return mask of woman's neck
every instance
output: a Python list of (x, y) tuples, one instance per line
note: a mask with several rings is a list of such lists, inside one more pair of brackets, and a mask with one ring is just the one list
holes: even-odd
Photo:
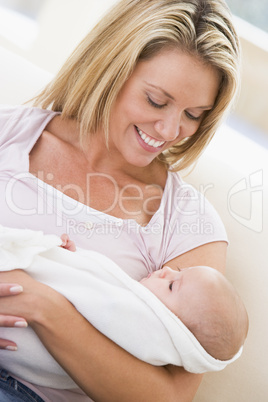
[(74, 159), (78, 160), (79, 164), (83, 164), (88, 172), (97, 173), (108, 174), (118, 180), (121, 178), (137, 181), (147, 184), (155, 184), (164, 188), (167, 176), (166, 167), (159, 161), (155, 159), (149, 165), (142, 167), (132, 165), (127, 162), (117, 149), (113, 145), (111, 141), (107, 143), (104, 134), (102, 130), (90, 135), (81, 142), (80, 139), (80, 126), (75, 120), (69, 119), (64, 119), (60, 116), (55, 116), (45, 129), (59, 139), (73, 147), (73, 153)]

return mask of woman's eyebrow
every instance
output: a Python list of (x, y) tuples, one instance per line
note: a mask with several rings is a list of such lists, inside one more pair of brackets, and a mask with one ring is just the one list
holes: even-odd
[(152, 87), (156, 89), (161, 91), (164, 95), (173, 100), (175, 100), (174, 97), (167, 92), (165, 90), (158, 86), (152, 84), (146, 81), (144, 81), (147, 85)]
[[(175, 98), (163, 89), (160, 87), (150, 83), (146, 81), (144, 81), (148, 86), (152, 86), (151, 87), (160, 91), (166, 96), (174, 101), (175, 101)], [(213, 108), (214, 105), (208, 105), (206, 106), (198, 106), (192, 107), (195, 109), (209, 110)]]
[(212, 109), (214, 105), (209, 105), (207, 106), (199, 106), (195, 108), (197, 109), (208, 110)]

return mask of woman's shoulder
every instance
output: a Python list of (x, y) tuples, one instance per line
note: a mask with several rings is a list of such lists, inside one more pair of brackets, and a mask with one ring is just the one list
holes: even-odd
[(180, 173), (176, 172), (168, 172), (168, 178), (164, 194), (165, 198), (164, 203), (165, 206), (164, 215), (168, 215), (170, 219), (183, 224), (192, 225), (196, 224), (206, 226), (210, 226), (211, 234), (218, 232), (221, 236), (226, 237), (226, 235), (223, 223), (217, 211), (207, 198), (205, 193), (206, 187), (200, 185), (200, 188), (196, 188), (182, 179)]
[(0, 104), (0, 121), (1, 123), (10, 119), (15, 120), (23, 118), (25, 118), (31, 115), (34, 116), (45, 117), (51, 114), (54, 114), (55, 112), (45, 109), (41, 109), (37, 107), (32, 107), (24, 105), (14, 105)]
[(171, 203), (175, 205), (177, 202), (182, 200), (182, 199), (190, 201), (191, 199), (195, 199), (199, 195), (199, 191), (190, 184), (185, 181), (182, 177), (181, 173), (177, 171), (168, 170), (166, 183), (164, 195), (168, 198), (170, 199)]
[[(161, 251), (161, 258), (162, 265), (184, 253), (202, 245), (217, 241), (221, 241), (228, 242), (226, 231), (223, 223), (218, 213), (212, 204), (209, 202), (201, 188), (197, 189), (183, 180), (180, 173), (169, 171), (166, 185), (160, 209), (156, 219), (151, 223), (158, 223), (161, 229), (159, 239), (161, 242), (158, 247)], [(159, 254), (154, 258), (153, 252), (151, 252), (153, 258), (159, 262)], [(155, 230), (158, 229), (156, 224)]]
[(40, 133), (40, 129), (41, 131), (55, 115), (55, 112), (34, 107), (29, 107), (22, 105), (16, 106), (4, 105), (0, 105), (0, 146), (8, 143), (15, 142), (19, 142), (33, 138)]
[(52, 136), (60, 140), (64, 141), (73, 145), (77, 143), (79, 144), (80, 128), (79, 122), (73, 119), (66, 118), (62, 118), (61, 114), (59, 112), (57, 116), (53, 119), (52, 118), (46, 128), (46, 132), (50, 134)]

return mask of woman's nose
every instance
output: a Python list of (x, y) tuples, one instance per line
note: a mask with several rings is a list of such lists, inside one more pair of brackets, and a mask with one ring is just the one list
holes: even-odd
[(180, 123), (181, 125), (180, 119), (181, 121), (180, 116), (173, 114), (175, 115), (170, 115), (165, 118), (163, 118), (155, 123), (155, 129), (162, 138), (163, 140), (168, 141), (174, 141), (178, 136), (179, 138), (180, 130)]

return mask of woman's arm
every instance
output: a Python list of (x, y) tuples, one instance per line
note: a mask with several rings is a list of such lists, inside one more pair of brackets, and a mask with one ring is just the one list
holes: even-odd
[(186, 372), (181, 368), (173, 366), (159, 367), (152, 366), (139, 360), (131, 355), (100, 333), (82, 317), (68, 307), (58, 318), (54, 317), (53, 322), (49, 319), (45, 318), (43, 322), (36, 323), (33, 327), (50, 352), (84, 391), (89, 396), (95, 401), (107, 402), (132, 401), (191, 402), (200, 383), (201, 376), (190, 374)]
[[(102, 402), (119, 401), (162, 401), (191, 402), (203, 376), (187, 373), (182, 368), (169, 365), (164, 367), (156, 367), (141, 361), (131, 355), (100, 333), (84, 319), (64, 297), (53, 290), (29, 278), (25, 273), (15, 272), (11, 278), (11, 273), (0, 274), (0, 281), (11, 280), (21, 284), (24, 289), (23, 293), (15, 297), (1, 297), (1, 314), (14, 314), (22, 316), (29, 322), (49, 351), (77, 383), (93, 400)], [(209, 265), (219, 268), (224, 267), (226, 244), (215, 242), (198, 248), (168, 263), (181, 266), (200, 265)], [(7, 275), (3, 279), (2, 275)]]
[(209, 266), (218, 270), (223, 274), (225, 273), (226, 259), (227, 243), (223, 241), (219, 242), (214, 242), (203, 245), (181, 255), (170, 261), (164, 264), (172, 268), (176, 269), (177, 267), (181, 268), (185, 268), (190, 267), (196, 265), (200, 265)]

